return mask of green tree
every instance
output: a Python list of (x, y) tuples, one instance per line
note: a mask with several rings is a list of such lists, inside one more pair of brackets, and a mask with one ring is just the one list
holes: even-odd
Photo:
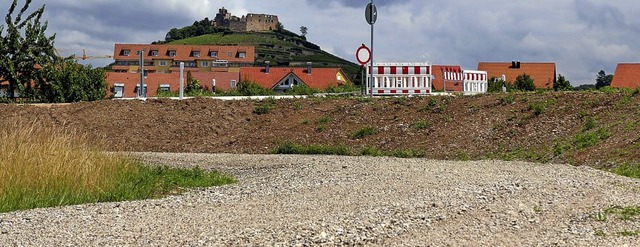
[(530, 76), (526, 74), (521, 74), (523, 75), (520, 75), (516, 78), (515, 87), (520, 90), (525, 91), (535, 91), (536, 88), (535, 87), (534, 81)]
[(500, 78), (493, 77), (489, 80), (488, 81), (488, 93), (498, 93), (502, 92), (502, 89), (503, 85), (507, 86), (507, 83), (505, 82)]
[(187, 73), (187, 84), (185, 89), (185, 93), (190, 94), (196, 94), (202, 91), (202, 89), (201, 82), (193, 77), (190, 70)]
[(45, 33), (48, 25), (47, 21), (42, 24), (41, 19), (45, 9), (45, 5), (23, 18), (27, 11), (32, 0), (26, 0), (23, 6), (16, 16), (13, 16), (19, 1), (14, 0), (11, 5), (5, 19), (5, 25), (0, 25), (0, 82), (8, 82), (7, 94), (9, 98), (14, 98), (14, 90), (18, 91), (22, 97), (34, 97), (35, 90), (32, 87), (32, 82), (42, 80), (42, 73), (37, 67), (39, 66), (43, 68), (49, 66), (56, 58), (54, 44), (55, 35), (47, 37)]
[(613, 75), (607, 75), (604, 70), (602, 70), (597, 74), (596, 81), (596, 89), (599, 89), (603, 87), (610, 86), (613, 79)]
[(570, 81), (566, 80), (564, 76), (560, 74), (559, 75), (557, 80), (554, 84), (553, 87), (555, 91), (569, 91), (573, 90), (573, 87), (571, 85)]
[(58, 59), (53, 66), (49, 66), (42, 69), (45, 79), (37, 81), (38, 91), (38, 99), (43, 102), (58, 103), (68, 102), (91, 101), (100, 100), (106, 97), (108, 86), (105, 79), (105, 71), (100, 68), (93, 68), (90, 66), (86, 66), (79, 64), (72, 58)]

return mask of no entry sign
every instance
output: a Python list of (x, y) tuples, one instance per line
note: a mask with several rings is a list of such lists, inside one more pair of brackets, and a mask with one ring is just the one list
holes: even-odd
[(363, 44), (362, 46), (357, 49), (356, 54), (357, 61), (363, 66), (371, 61), (371, 51), (368, 47)]

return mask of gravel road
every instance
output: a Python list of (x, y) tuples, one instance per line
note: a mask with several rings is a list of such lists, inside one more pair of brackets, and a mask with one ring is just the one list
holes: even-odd
[(640, 206), (640, 180), (622, 177), (590, 168), (561, 165), (544, 165), (520, 162), (482, 161), (461, 162), (370, 157), (202, 154), (174, 154), (142, 153), (137, 155), (150, 164), (210, 168), (233, 174), (240, 182), (227, 186), (197, 189), (181, 195), (155, 200), (93, 204), (33, 210), (0, 214), (0, 246), (310, 246), (323, 245), (410, 246), (640, 246), (640, 236), (624, 236), (624, 232), (640, 232), (640, 219), (623, 221), (613, 214), (600, 222), (595, 215), (612, 206)]

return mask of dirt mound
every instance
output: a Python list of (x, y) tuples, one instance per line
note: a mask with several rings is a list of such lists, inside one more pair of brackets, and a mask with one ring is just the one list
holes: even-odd
[(223, 153), (268, 153), (283, 143), (337, 145), (347, 146), (355, 155), (365, 148), (391, 152), (404, 152), (435, 159), (515, 159), (542, 162), (565, 162), (598, 166), (640, 161), (640, 96), (622, 93), (572, 93), (540, 93), (442, 97), (384, 98), (316, 98), (302, 99), (225, 101), (202, 98), (180, 101), (165, 99), (143, 101), (133, 100), (128, 101), (110, 100), (41, 107), (26, 105), (0, 105), (0, 110), (5, 114), (0, 121), (4, 126), (18, 118), (85, 132), (98, 144), (109, 150), (128, 151)]

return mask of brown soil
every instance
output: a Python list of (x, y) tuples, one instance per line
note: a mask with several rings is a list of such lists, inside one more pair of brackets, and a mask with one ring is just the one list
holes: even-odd
[[(38, 107), (27, 105), (0, 105), (0, 110), (3, 114), (0, 124), (7, 126), (18, 119), (59, 126), (88, 133), (94, 142), (114, 151), (188, 152), (209, 153), (269, 153), (281, 143), (345, 145), (356, 155), (366, 146), (385, 151), (413, 151), (421, 156), (436, 159), (515, 159), (542, 162), (564, 162), (602, 167), (628, 162), (637, 163), (640, 159), (640, 96), (626, 93), (573, 93), (532, 93), (528, 94), (399, 98), (313, 98), (305, 99), (225, 101), (201, 98), (181, 101), (165, 99), (144, 101), (132, 100), (128, 101), (110, 100)], [(356, 139), (353, 134), (366, 127), (373, 127), (378, 133)], [(267, 105), (270, 110), (265, 114), (255, 113)]]

